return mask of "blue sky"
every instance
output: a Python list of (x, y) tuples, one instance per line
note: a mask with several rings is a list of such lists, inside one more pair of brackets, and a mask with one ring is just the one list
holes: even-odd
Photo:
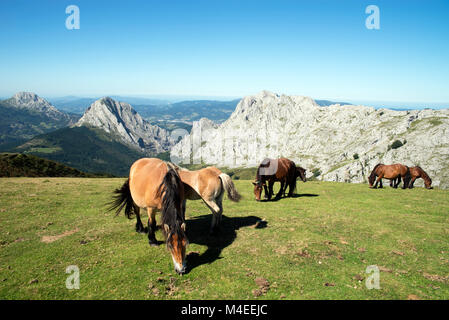
[[(87, 1), (69, 0), (36, 1), (0, 0), (0, 96), (9, 96), (18, 91), (33, 91), (42, 96), (161, 95), (219, 96), (238, 97), (259, 92), (264, 89), (280, 93), (305, 95), (323, 99), (338, 99), (348, 101), (393, 101), (415, 103), (449, 103), (449, 1), (357, 1), (284, 1), (220, 0), (192, 1)], [(372, 3), (380, 8), (380, 30), (368, 30), (365, 26), (365, 8)], [(72, 3), (80, 8), (80, 30), (67, 30), (65, 8)]]

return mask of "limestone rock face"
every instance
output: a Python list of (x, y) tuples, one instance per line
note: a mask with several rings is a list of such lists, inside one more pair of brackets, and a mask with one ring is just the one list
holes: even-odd
[(105, 97), (96, 101), (89, 107), (81, 118), (76, 124), (76, 126), (87, 126), (99, 128), (115, 136), (123, 142), (135, 147), (149, 154), (159, 153), (168, 151), (175, 143), (171, 138), (169, 132), (157, 126), (151, 124), (140, 116), (129, 104), (116, 101), (109, 97)]
[[(249, 167), (256, 166), (266, 157), (273, 158), (288, 157), (306, 169), (309, 177), (315, 173), (318, 179), (328, 181), (365, 182), (373, 167), (380, 162), (385, 164), (402, 163), (409, 166), (419, 165), (431, 176), (434, 186), (449, 188), (449, 109), (433, 110), (396, 111), (387, 109), (375, 109), (371, 107), (337, 104), (321, 108), (311, 97), (279, 95), (268, 91), (263, 91), (255, 95), (246, 97), (241, 100), (228, 120), (220, 125), (213, 125), (202, 119), (199, 123), (195, 123), (190, 134), (172, 148), (171, 156), (181, 163), (202, 163), (233, 167)], [(414, 185), (422, 186), (421, 179)]]

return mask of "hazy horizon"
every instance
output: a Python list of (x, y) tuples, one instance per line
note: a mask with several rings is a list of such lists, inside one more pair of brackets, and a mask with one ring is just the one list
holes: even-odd
[[(231, 96), (213, 96), (191, 95), (169, 95), (147, 94), (126, 95), (126, 94), (81, 95), (44, 96), (39, 94), (38, 92), (32, 92), (34, 93), (50, 102), (58, 100), (71, 99), (90, 99), (95, 100), (105, 96), (114, 97), (118, 99), (122, 98), (126, 99), (132, 98), (146, 100), (160, 100), (160, 103), (164, 102), (171, 103), (186, 101), (198, 101), (202, 100), (225, 101), (239, 100), (245, 97)], [(335, 102), (345, 102), (354, 105), (361, 105), (369, 107), (373, 107), (377, 109), (381, 108), (400, 109), (422, 109), (426, 108), (435, 109), (449, 109), (449, 102), (429, 102), (397, 101), (369, 100), (347, 99), (343, 99), (316, 97), (310, 97), (315, 100), (321, 100)], [(9, 96), (0, 96), (1, 100), (9, 98), (18, 92), (22, 92), (25, 90), (19, 90)], [(245, 95), (246, 96), (255, 95), (257, 92), (256, 92)], [(297, 95), (306, 96), (306, 95), (298, 93), (292, 95)], [(278, 94), (285, 94), (281, 92), (274, 92)], [(149, 101), (145, 102), (141, 104), (149, 103)], [(129, 103), (132, 104), (140, 104), (138, 103)]]

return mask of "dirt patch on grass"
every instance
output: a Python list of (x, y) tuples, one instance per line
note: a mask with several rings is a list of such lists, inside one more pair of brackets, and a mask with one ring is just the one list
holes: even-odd
[(254, 297), (258, 297), (266, 293), (267, 293), (270, 288), (270, 285), (267, 279), (258, 277), (260, 278), (258, 278), (255, 279), (255, 283), (259, 286), (259, 288), (252, 291)]
[(41, 242), (48, 243), (50, 243), (58, 240), (65, 237), (73, 234), (79, 231), (78, 227), (77, 229), (76, 227), (75, 229), (67, 231), (61, 234), (52, 236), (44, 236), (41, 238)]
[(424, 271), (423, 276), (427, 279), (433, 281), (443, 282), (447, 282), (449, 278), (449, 276), (444, 277), (444, 276), (429, 274), (425, 272)]

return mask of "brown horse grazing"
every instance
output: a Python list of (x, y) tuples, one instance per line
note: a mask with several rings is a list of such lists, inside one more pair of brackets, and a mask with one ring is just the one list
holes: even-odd
[[(285, 158), (278, 159), (265, 159), (258, 168), (255, 181), (253, 182), (256, 201), (261, 201), (262, 189), (263, 187), (265, 191), (265, 199), (271, 200), (273, 193), (273, 186), (276, 181), (280, 181), (281, 185), (279, 192), (276, 195), (276, 199), (279, 199), (287, 187), (289, 187), (289, 191), (288, 196), (292, 196), (296, 186), (296, 167), (294, 162)], [(267, 181), (268, 183), (268, 189), (267, 186)]]
[(222, 214), (223, 210), (222, 201), (225, 190), (226, 191), (230, 200), (236, 202), (240, 200), (241, 196), (237, 191), (230, 177), (215, 167), (209, 167), (194, 171), (191, 171), (181, 168), (178, 172), (183, 183), (184, 183), (185, 199), (194, 200), (202, 199), (212, 212), (212, 221), (210, 229), (210, 234), (215, 232), (222, 218)]
[(158, 243), (155, 237), (156, 223), (156, 213), (161, 211), (163, 229), (167, 245), (172, 257), (176, 272), (180, 274), (184, 273), (186, 265), (185, 260), (186, 248), (188, 244), (184, 214), (184, 186), (175, 167), (171, 164), (155, 158), (143, 158), (138, 160), (131, 166), (129, 178), (120, 189), (115, 190), (116, 195), (111, 205), (110, 210), (116, 210), (117, 215), (124, 207), (126, 216), (131, 219), (135, 213), (137, 219), (136, 230), (143, 229), (139, 214), (140, 208), (146, 208), (148, 216), (148, 237), (150, 245), (157, 245)]
[(425, 188), (430, 189), (432, 189), (431, 184), (432, 184), (432, 180), (422, 168), (418, 166), (414, 166), (416, 167), (410, 167), (411, 180), (409, 186), (409, 188), (413, 188), (414, 186), (414, 182), (417, 180), (415, 179), (421, 178), (424, 180)]
[(377, 188), (378, 183), (380, 183), (380, 188), (383, 188), (382, 181), (383, 178), (391, 180), (396, 183), (390, 185), (397, 188), (401, 181), (401, 176), (404, 182), (402, 189), (404, 189), (408, 187), (411, 178), (410, 171), (409, 167), (401, 164), (383, 165), (385, 164), (377, 164), (372, 171), (369, 177), (369, 184), (370, 188)]

